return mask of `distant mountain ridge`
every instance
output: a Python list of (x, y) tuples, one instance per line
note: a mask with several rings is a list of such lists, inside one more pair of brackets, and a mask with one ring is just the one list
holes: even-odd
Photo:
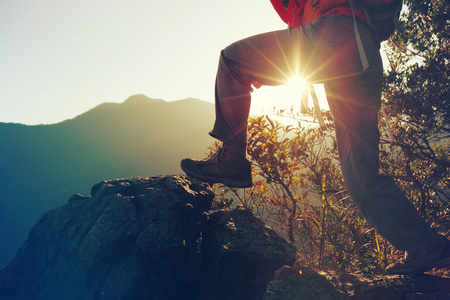
[(214, 104), (191, 98), (170, 102), (159, 99), (152, 99), (144, 95), (133, 95), (122, 103), (104, 103), (72, 119), (55, 124), (30, 126), (10, 123), (0, 123), (0, 137), (2, 144), (0, 151), (0, 267), (8, 263), (16, 251), (24, 241), (29, 231), (42, 213), (64, 204), (73, 193), (88, 194), (91, 183), (107, 179), (182, 173), (178, 163), (184, 157), (202, 157), (213, 140), (207, 133), (212, 127), (214, 120)]

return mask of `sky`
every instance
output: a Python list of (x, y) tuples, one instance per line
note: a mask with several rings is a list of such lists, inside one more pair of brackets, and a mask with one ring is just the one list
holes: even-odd
[[(143, 94), (151, 98), (173, 101), (191, 97), (214, 102), (214, 83), (220, 51), (232, 42), (259, 33), (286, 28), (274, 10), (269, 0), (192, 0), (188, 1), (124, 0), (1, 0), (0, 8), (0, 122), (11, 122), (31, 125), (56, 123), (73, 118), (105, 102), (123, 102), (133, 94)], [(301, 85), (290, 84), (284, 87), (263, 87), (253, 93), (252, 109), (256, 110), (262, 107), (298, 105), (300, 101)]]

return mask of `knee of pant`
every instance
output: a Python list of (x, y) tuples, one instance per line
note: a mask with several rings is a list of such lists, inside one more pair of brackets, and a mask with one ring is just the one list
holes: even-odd
[(366, 193), (359, 193), (355, 195), (351, 195), (352, 199), (354, 203), (358, 209), (362, 214), (366, 219), (368, 215), (368, 212), (371, 208), (371, 202), (373, 202), (369, 195)]
[(353, 200), (365, 218), (370, 215), (384, 215), (379, 212), (386, 212), (392, 209), (399, 209), (407, 200), (402, 192), (398, 188), (390, 176), (383, 175), (378, 175), (365, 182), (365, 183), (358, 186), (353, 185), (353, 188), (348, 189)]
[(228, 61), (227, 57), (226, 59), (226, 55), (225, 53), (226, 49), (225, 49), (220, 52), (219, 61), (219, 66), (223, 65), (227, 65)]

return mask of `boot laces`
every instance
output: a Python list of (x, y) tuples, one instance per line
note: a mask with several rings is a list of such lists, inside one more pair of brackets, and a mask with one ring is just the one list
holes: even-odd
[(204, 160), (201, 164), (202, 166), (210, 164), (214, 164), (217, 172), (219, 173), (224, 171), (225, 169), (226, 171), (226, 166), (219, 160), (221, 159), (225, 159), (229, 150), (226, 148), (222, 147), (220, 148), (219, 148), (217, 152), (212, 155), (209, 159)]

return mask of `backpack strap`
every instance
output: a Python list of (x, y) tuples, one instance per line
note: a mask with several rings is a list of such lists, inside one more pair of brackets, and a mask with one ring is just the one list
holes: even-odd
[(322, 132), (327, 130), (327, 129), (320, 107), (316, 93), (314, 88), (314, 84), (308, 83), (307, 86), (302, 93), (301, 98), (300, 113), (305, 114), (309, 113), (308, 104), (308, 98), (309, 94), (310, 94), (313, 101), (315, 111), (319, 125), (320, 129)]
[(351, 0), (349, 0), (352, 11), (354, 22), (354, 26), (356, 41), (360, 57), (362, 65), (364, 71), (368, 69), (369, 67), (369, 63), (363, 46), (362, 42), (357, 25), (356, 18), (354, 11), (353, 1)]
[(313, 85), (311, 84), (308, 85), (308, 86), (314, 105), (315, 112), (317, 117), (321, 132), (322, 131), (326, 131), (327, 129), (319, 104), (317, 96)]
[(385, 121), (385, 122), (387, 129), (389, 139), (391, 143), (391, 147), (393, 145), (395, 141), (394, 139), (394, 135), (390, 124), (389, 121), (388, 117), (385, 111), (385, 107), (383, 106), (382, 105), (381, 110), (382, 114)]
[(308, 114), (309, 113), (308, 104), (309, 88), (309, 84), (308, 86), (304, 88), (301, 95), (300, 108), (300, 113), (304, 114)]

